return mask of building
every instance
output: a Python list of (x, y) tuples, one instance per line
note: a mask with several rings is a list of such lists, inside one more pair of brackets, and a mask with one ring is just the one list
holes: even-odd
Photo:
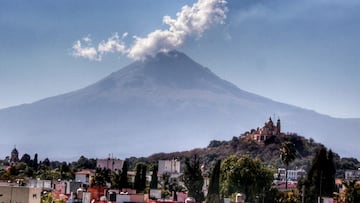
[(165, 173), (176, 174), (180, 173), (180, 161), (176, 159), (171, 159), (173, 160), (159, 160), (158, 163), (158, 174), (161, 175)]
[(46, 180), (34, 179), (30, 179), (28, 182), (28, 186), (31, 187), (39, 188), (47, 190), (52, 189), (52, 181), (50, 180)]
[[(305, 177), (306, 173), (307, 172), (303, 169), (297, 169), (295, 170), (289, 170), (287, 171), (288, 177), (287, 175), (288, 180), (292, 181), (296, 181), (300, 178)], [(274, 174), (274, 178), (282, 181), (285, 181), (286, 177), (286, 169), (284, 168), (278, 168), (278, 173), (276, 173)]]
[(0, 186), (0, 202), (3, 203), (40, 203), (42, 188), (38, 188), (14, 186)]
[(276, 124), (275, 126), (271, 118), (272, 117), (270, 117), (267, 123), (266, 121), (264, 125), (262, 128), (259, 128), (255, 131), (251, 133), (253, 139), (259, 142), (262, 142), (268, 139), (273, 136), (279, 135), (281, 132), (281, 126), (280, 119), (278, 119)]
[(71, 182), (69, 181), (64, 181), (60, 180), (56, 182), (53, 185), (53, 193), (58, 194), (58, 196), (61, 194), (68, 194), (72, 193), (70, 191), (70, 185), (72, 181)]
[(124, 161), (119, 159), (112, 158), (108, 158), (106, 159), (97, 159), (97, 167), (103, 169), (110, 169), (112, 171), (117, 171), (122, 169)]
[(345, 180), (360, 180), (360, 170), (346, 170), (345, 173)]
[(81, 170), (83, 171), (76, 172), (75, 175), (75, 180), (79, 182), (81, 182), (87, 185), (90, 185), (91, 181), (95, 175), (95, 172), (94, 172), (90, 170)]
[(10, 161), (11, 164), (19, 162), (19, 154), (17, 149), (16, 148), (15, 146), (14, 148), (11, 152)]

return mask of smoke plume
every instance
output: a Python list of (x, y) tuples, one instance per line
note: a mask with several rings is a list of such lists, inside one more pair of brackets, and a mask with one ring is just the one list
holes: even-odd
[(133, 44), (128, 46), (124, 43), (124, 39), (127, 37), (128, 33), (124, 33), (120, 39), (118, 33), (116, 33), (105, 41), (100, 42), (97, 47), (92, 45), (92, 41), (89, 36), (75, 42), (72, 48), (72, 55), (76, 57), (82, 57), (87, 59), (100, 61), (103, 55), (109, 53), (119, 53), (136, 60), (141, 60), (148, 56), (153, 56), (159, 52), (166, 52), (181, 47), (189, 37), (201, 37), (202, 33), (214, 25), (223, 23), (226, 16), (227, 9), (226, 6), (226, 0), (198, 0), (198, 2), (194, 3), (191, 7), (186, 5), (182, 7), (181, 11), (176, 14), (176, 18), (174, 19), (169, 16), (163, 16), (163, 23), (168, 25), (168, 29), (162, 30), (156, 30), (150, 33), (145, 37), (134, 36)]

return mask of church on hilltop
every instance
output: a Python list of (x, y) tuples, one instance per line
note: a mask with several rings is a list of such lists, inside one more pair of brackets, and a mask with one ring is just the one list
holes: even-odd
[(276, 125), (275, 125), (270, 117), (268, 121), (266, 122), (262, 128), (258, 128), (257, 130), (253, 130), (248, 136), (251, 136), (252, 139), (259, 142), (263, 142), (270, 138), (270, 137), (275, 136), (281, 134), (281, 126), (280, 119), (277, 120)]

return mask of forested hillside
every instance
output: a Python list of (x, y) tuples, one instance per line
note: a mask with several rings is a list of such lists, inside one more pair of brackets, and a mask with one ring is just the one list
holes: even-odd
[[(155, 163), (157, 160), (178, 159), (183, 162), (185, 158), (197, 154), (204, 165), (205, 169), (211, 168), (217, 160), (226, 158), (231, 155), (247, 155), (253, 158), (259, 159), (275, 170), (279, 167), (283, 167), (280, 157), (280, 151), (281, 143), (288, 141), (292, 142), (295, 146), (296, 150), (296, 157), (295, 162), (291, 163), (290, 168), (302, 168), (306, 170), (316, 152), (316, 150), (324, 145), (316, 142), (312, 139), (306, 139), (305, 137), (294, 134), (282, 134), (270, 137), (270, 138), (263, 142), (259, 142), (252, 139), (247, 132), (238, 137), (233, 137), (231, 140), (227, 141), (212, 140), (206, 148), (199, 148), (187, 151), (168, 153), (160, 153), (154, 154), (146, 158), (129, 158), (130, 163), (141, 162)], [(341, 177), (343, 175), (343, 171), (347, 169), (356, 169), (360, 166), (358, 160), (354, 158), (340, 158), (340, 156), (334, 152), (334, 160), (337, 170), (337, 176)]]

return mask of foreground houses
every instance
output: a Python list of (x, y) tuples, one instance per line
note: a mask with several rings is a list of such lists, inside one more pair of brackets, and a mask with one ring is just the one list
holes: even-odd
[(24, 187), (20, 186), (8, 185), (6, 186), (0, 186), (0, 202), (5, 203), (39, 203), (41, 198), (42, 188)]
[(83, 171), (76, 172), (75, 175), (75, 179), (76, 181), (81, 182), (86, 185), (89, 186), (91, 182), (95, 175), (95, 172), (92, 170), (81, 170)]
[[(50, 162), (47, 158), (43, 161), (37, 161), (37, 153), (33, 160), (29, 155), (19, 158), (19, 153), (15, 147), (11, 152), (2, 162), (2, 180), (6, 181), (0, 184), (0, 203), (40, 203), (41, 197), (50, 197), (51, 201), (74, 203), (102, 203), (109, 202), (113, 203), (134, 202), (157, 202), (161, 201), (174, 202), (185, 202), (189, 195), (196, 197), (189, 191), (196, 191), (190, 187), (196, 184), (185, 185), (182, 181), (187, 182), (183, 175), (184, 169), (187, 165), (181, 162), (185, 157), (177, 155), (180, 159), (158, 160), (155, 164), (152, 158), (150, 164), (148, 160), (140, 159), (142, 162), (136, 159), (122, 160), (111, 157), (100, 159), (88, 159), (84, 157), (73, 163), (59, 162)], [(250, 201), (258, 201), (260, 197), (264, 203), (271, 194), (265, 194), (270, 188), (280, 192), (279, 194), (300, 194), (298, 180), (302, 178), (307, 179), (309, 175), (302, 169), (287, 170), (279, 167), (275, 173), (263, 164), (259, 164), (265, 167), (263, 172), (269, 172), (268, 187), (266, 191), (261, 186), (259, 191), (252, 190), (245, 193), (242, 188), (250, 188), (251, 183), (260, 183), (264, 180), (255, 179), (249, 182), (245, 180), (239, 181), (239, 176), (229, 176), (232, 185), (237, 184), (237, 189), (224, 195), (228, 197), (237, 193), (253, 197)], [(255, 147), (258, 151), (262, 150), (268, 153), (270, 158), (276, 156), (269, 152), (278, 147), (277, 143), (282, 142), (284, 138), (298, 144), (307, 144), (306, 140), (281, 132), (281, 125), (279, 119), (275, 125), (270, 117), (263, 127), (247, 132), (229, 143), (225, 141), (216, 143), (212, 146), (215, 152), (210, 152), (214, 155), (220, 151), (215, 147), (222, 145), (227, 151), (231, 145), (231, 152), (239, 152), (240, 144)], [(336, 185), (340, 192), (336, 193), (338, 202), (343, 202), (348, 192), (347, 186), (353, 182), (357, 184), (360, 179), (360, 170), (345, 170), (344, 175), (344, 180), (336, 179)], [(211, 173), (205, 160), (200, 160), (204, 163), (199, 163), (201, 171), (199, 178), (203, 182), (202, 189), (195, 190), (207, 195), (210, 183)], [(244, 177), (258, 177), (261, 173), (251, 174), (254, 168), (244, 171)], [(39, 179), (31, 179), (19, 180), (19, 184), (13, 181), (19, 177), (35, 177)], [(327, 184), (322, 184), (322, 188), (330, 183), (333, 177), (329, 175)], [(308, 187), (306, 193), (311, 200), (316, 199), (311, 196)], [(126, 186), (122, 187), (121, 178), (127, 181)], [(228, 167), (238, 162), (228, 161)], [(328, 155), (326, 159), (332, 160), (332, 156)], [(138, 189), (138, 183), (145, 186)], [(289, 184), (286, 190), (286, 178)], [(331, 199), (333, 195), (325, 194)], [(244, 156), (251, 160), (252, 156)], [(210, 156), (207, 160), (214, 161)], [(326, 178), (322, 177), (323, 183)], [(238, 155), (243, 156), (243, 152)], [(241, 164), (249, 163), (245, 161)], [(122, 173), (123, 169), (127, 173)], [(151, 183), (156, 180), (155, 184)], [(145, 183), (141, 183), (144, 179)]]
[(356, 170), (346, 170), (345, 173), (345, 180), (351, 180), (349, 181), (356, 180), (360, 180), (360, 169)]
[[(288, 169), (287, 174), (288, 172), (287, 177), (289, 181), (296, 181), (300, 179), (300, 178), (304, 178), (306, 175), (306, 171), (303, 169), (295, 169), (293, 170), (289, 170)], [(284, 168), (278, 168), (278, 172), (274, 174), (274, 178), (277, 180), (286, 182), (285, 181), (286, 174), (286, 169)]]
[(288, 184), (286, 190), (286, 169), (284, 168), (278, 168), (277, 174), (276, 172), (274, 175), (274, 184), (280, 191), (293, 190), (297, 188), (298, 180), (306, 177), (306, 171), (302, 169), (288, 170), (287, 171)]

